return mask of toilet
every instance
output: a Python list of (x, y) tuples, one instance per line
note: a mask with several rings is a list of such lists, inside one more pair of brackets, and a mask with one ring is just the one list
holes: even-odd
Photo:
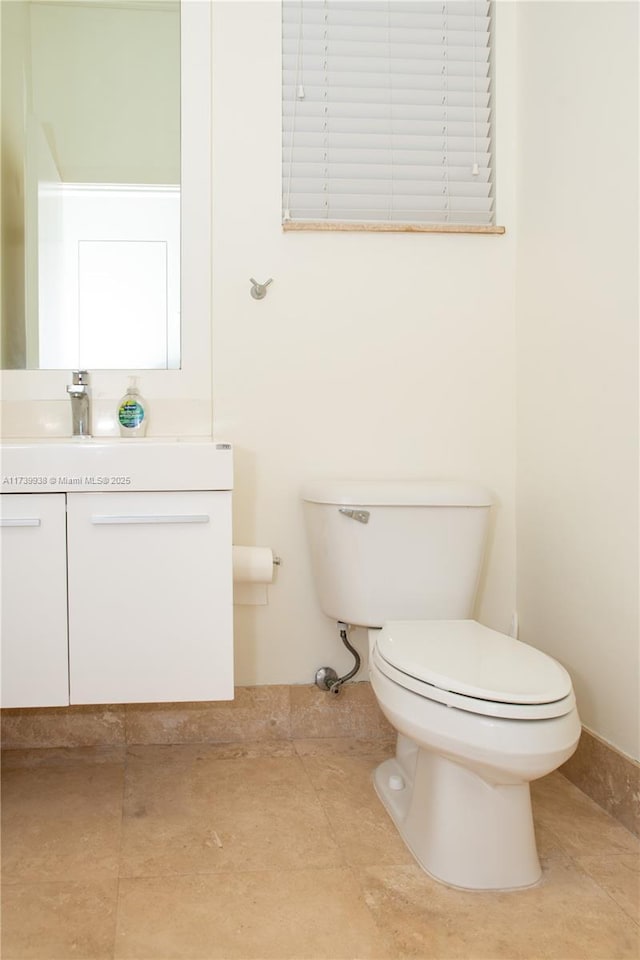
[(340, 623), (368, 628), (370, 681), (380, 708), (397, 732), (396, 755), (380, 764), (373, 775), (376, 792), (415, 859), (433, 878), (455, 887), (479, 890), (520, 888), (535, 884), (541, 876), (533, 826), (529, 782), (553, 771), (575, 752), (581, 729), (570, 676), (558, 662), (534, 648), (473, 620), (492, 503), (490, 492), (478, 485), (453, 481), (324, 481), (307, 483), (302, 495), (316, 593), (323, 613)]

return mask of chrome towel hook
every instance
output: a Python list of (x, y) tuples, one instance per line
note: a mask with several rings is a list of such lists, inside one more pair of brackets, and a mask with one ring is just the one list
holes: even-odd
[(253, 298), (257, 300), (263, 299), (267, 293), (267, 287), (273, 282), (273, 278), (268, 279), (263, 285), (254, 279), (250, 277), (250, 282), (252, 286), (250, 293)]

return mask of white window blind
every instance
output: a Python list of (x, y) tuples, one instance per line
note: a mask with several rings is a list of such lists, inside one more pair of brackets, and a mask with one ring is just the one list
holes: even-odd
[(484, 0), (425, 2), (418, 0), (283, 0), (283, 219), (285, 224), (308, 221), (491, 226), (494, 222), (491, 146), (490, 33), (492, 5)]

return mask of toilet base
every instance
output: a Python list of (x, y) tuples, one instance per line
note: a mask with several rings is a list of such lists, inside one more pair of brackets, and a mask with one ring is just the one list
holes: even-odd
[(396, 757), (383, 762), (374, 772), (374, 785), (378, 795), (412, 854), (427, 873), (450, 886), (477, 890), (522, 888), (533, 885), (540, 879), (541, 870), (536, 848), (530, 797), (529, 784), (494, 785), (482, 779), (479, 775), (448, 759), (421, 748), (400, 734)]

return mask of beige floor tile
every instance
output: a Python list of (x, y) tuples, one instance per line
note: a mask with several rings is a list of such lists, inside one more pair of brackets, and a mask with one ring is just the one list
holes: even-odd
[(151, 744), (169, 744), (249, 741), (281, 739), (288, 739), (290, 735), (290, 718), (289, 687), (285, 685), (266, 685), (249, 687), (235, 687), (234, 700), (190, 703), (126, 704), (126, 743)]
[(368, 756), (374, 758), (378, 763), (394, 755), (395, 749), (395, 738), (378, 739), (335, 738), (305, 739), (293, 741), (296, 753), (300, 756), (307, 757), (332, 757), (342, 755)]
[(74, 747), (125, 744), (125, 709), (123, 705), (114, 704), (26, 709), (2, 709), (2, 723), (1, 727), (2, 745), (5, 749), (22, 748)]
[(559, 773), (555, 773), (532, 783), (531, 788), (535, 821), (554, 833), (569, 856), (604, 856), (640, 852), (640, 841)]
[(253, 759), (263, 757), (294, 757), (296, 752), (292, 741), (284, 740), (265, 741), (245, 741), (209, 744), (157, 745), (130, 745), (127, 749), (127, 758), (129, 762), (162, 765), (167, 762), (172, 763), (199, 763), (209, 760)]
[(3, 960), (100, 960), (112, 957), (115, 928), (116, 874), (123, 838), (116, 956), (120, 960), (217, 960), (305, 960), (351, 960), (368, 958), (438, 960), (622, 960), (640, 957), (638, 901), (640, 842), (558, 773), (533, 784), (537, 841), (544, 868), (543, 882), (530, 890), (508, 893), (475, 893), (453, 890), (428, 878), (415, 864), (372, 788), (371, 771), (394, 750), (390, 739), (369, 740), (358, 735), (351, 739), (275, 740), (127, 747), (125, 760), (122, 744), (72, 749), (10, 750), (3, 757)]
[(235, 960), (345, 960), (394, 957), (393, 950), (377, 927), (350, 870), (343, 868), (278, 872), (238, 873), (208, 876), (122, 880), (120, 886), (115, 956), (118, 960)]
[(125, 764), (126, 745), (117, 745), (78, 747), (3, 750), (1, 761), (2, 769), (7, 770), (21, 767), (26, 768), (45, 766), (62, 766), (84, 764), (94, 765), (107, 764)]
[(112, 957), (115, 932), (115, 913), (117, 894), (117, 880), (98, 883), (35, 883), (6, 885), (2, 892), (2, 931), (1, 955), (4, 960), (107, 960)]
[(372, 772), (384, 757), (335, 755), (321, 758), (310, 756), (303, 757), (303, 762), (329, 820), (333, 832), (347, 863), (357, 865), (413, 862), (413, 859), (377, 796), (372, 783)]
[(322, 691), (314, 685), (299, 685), (290, 687), (291, 725), (291, 737), (295, 739), (332, 737), (377, 738), (388, 739), (394, 735), (393, 729), (383, 715), (368, 682), (347, 683), (337, 697)]
[(632, 856), (602, 857), (579, 857), (576, 861), (636, 922), (640, 924), (640, 856), (636, 855)]
[(541, 860), (563, 860), (568, 861), (570, 857), (560, 839), (548, 825), (548, 818), (544, 819), (544, 810), (540, 811), (538, 804), (534, 801), (532, 805), (533, 811), (536, 841), (538, 853)]
[(546, 864), (542, 881), (537, 886), (521, 891), (486, 893), (455, 890), (433, 881), (415, 865), (364, 868), (360, 874), (367, 902), (379, 925), (394, 935), (396, 958), (427, 958), (469, 960), (607, 960), (638, 960), (640, 929), (595, 883), (573, 864), (553, 861)]
[(117, 876), (118, 858), (122, 820), (123, 764), (103, 763), (97, 764), (64, 762), (45, 766), (5, 769), (2, 780), (2, 866), (4, 879), (9, 882), (91, 880), (99, 880)]
[(640, 836), (640, 765), (635, 761), (620, 753), (591, 732), (583, 729), (576, 752), (559, 770), (562, 774), (620, 822), (636, 836)]
[(535, 832), (538, 855), (541, 861), (554, 860), (559, 860), (568, 861), (571, 859), (565, 850), (557, 836), (547, 828), (539, 823), (535, 823)]
[(232, 760), (211, 759), (200, 753), (194, 759), (193, 748), (172, 747), (165, 755), (162, 763), (149, 763), (149, 752), (140, 760), (130, 757), (127, 770), (120, 875), (126, 877), (157, 876), (237, 870), (290, 869), (301, 868), (311, 863), (316, 867), (333, 866), (342, 862), (340, 851), (331, 835), (325, 815), (299, 758), (274, 757)]

